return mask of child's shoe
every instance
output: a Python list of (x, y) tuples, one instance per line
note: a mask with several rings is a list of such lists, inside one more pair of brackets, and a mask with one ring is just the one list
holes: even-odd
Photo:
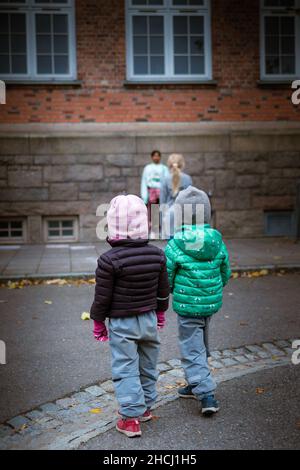
[(219, 411), (219, 404), (217, 400), (215, 399), (214, 395), (211, 395), (206, 397), (201, 400), (202, 407), (201, 411), (203, 415), (208, 417), (211, 416)]
[(195, 395), (194, 395), (192, 391), (192, 387), (189, 385), (185, 386), (187, 387), (183, 387), (178, 389), (178, 393), (179, 397), (184, 398), (188, 398), (197, 399)]
[(153, 416), (150, 410), (147, 410), (139, 419), (141, 423), (144, 423), (149, 421), (153, 419)]
[(117, 423), (116, 428), (119, 432), (125, 434), (128, 438), (140, 437), (142, 433), (141, 431), (140, 424), (139, 420), (136, 418), (120, 418)]

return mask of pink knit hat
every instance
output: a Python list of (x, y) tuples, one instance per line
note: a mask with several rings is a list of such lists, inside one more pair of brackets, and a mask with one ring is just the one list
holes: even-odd
[(134, 195), (122, 195), (116, 197), (111, 201), (109, 209), (107, 213), (108, 235), (110, 240), (119, 240), (131, 238), (132, 239), (148, 239), (148, 218), (146, 205), (144, 203), (140, 198)]

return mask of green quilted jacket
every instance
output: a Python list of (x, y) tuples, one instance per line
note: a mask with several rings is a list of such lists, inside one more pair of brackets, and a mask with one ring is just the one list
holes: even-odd
[(173, 308), (175, 312), (181, 316), (193, 317), (202, 316), (211, 316), (221, 308), (223, 299), (223, 288), (227, 283), (231, 276), (231, 272), (227, 248), (222, 239), (222, 235), (216, 230), (211, 228), (210, 225), (183, 226), (175, 235), (174, 239), (170, 240), (166, 249), (167, 267), (170, 285), (173, 293)]

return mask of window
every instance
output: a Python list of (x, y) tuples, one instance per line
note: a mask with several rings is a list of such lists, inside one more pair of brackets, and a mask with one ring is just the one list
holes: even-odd
[(127, 80), (140, 81), (200, 81), (210, 80), (212, 76), (211, 65), (211, 39), (210, 16), (210, 0), (127, 0)]
[(78, 229), (77, 218), (73, 217), (53, 218), (47, 218), (45, 221), (45, 241), (76, 241), (78, 237)]
[(21, 219), (2, 219), (0, 222), (0, 243), (7, 242), (21, 242), (25, 241), (25, 221)]
[(42, 81), (76, 79), (74, 16), (74, 5), (73, 0), (32, 0), (6, 1), (0, 0), (0, 77), (7, 80), (37, 80)]
[(274, 212), (265, 212), (265, 234), (269, 236), (295, 236), (296, 232), (296, 220), (295, 213), (291, 211), (276, 211)]
[(300, 0), (261, 0), (261, 78), (266, 80), (287, 80), (299, 77), (300, 73), (300, 17), (299, 12), (300, 4)]

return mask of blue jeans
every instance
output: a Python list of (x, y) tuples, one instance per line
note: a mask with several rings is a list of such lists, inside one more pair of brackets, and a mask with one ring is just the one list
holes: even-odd
[(193, 394), (200, 400), (214, 393), (216, 386), (211, 374), (207, 359), (207, 353), (205, 345), (204, 336), (205, 318), (195, 318), (183, 317), (178, 315), (179, 343), (182, 359), (182, 365), (184, 370), (187, 383), (192, 387)]
[(154, 311), (148, 313), (132, 317), (122, 318), (111, 318), (109, 322), (109, 333), (112, 364), (112, 377), (114, 384), (116, 396), (120, 408), (119, 410), (122, 416), (127, 417), (138, 417), (144, 414), (147, 409), (151, 408), (157, 399), (156, 384), (158, 376), (157, 366), (160, 344), (157, 328), (157, 319), (156, 312)]

